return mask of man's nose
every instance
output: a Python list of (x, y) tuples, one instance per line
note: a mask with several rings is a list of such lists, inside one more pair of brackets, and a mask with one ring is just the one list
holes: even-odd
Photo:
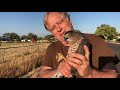
[(57, 30), (59, 33), (62, 29), (63, 28), (59, 25), (56, 25)]

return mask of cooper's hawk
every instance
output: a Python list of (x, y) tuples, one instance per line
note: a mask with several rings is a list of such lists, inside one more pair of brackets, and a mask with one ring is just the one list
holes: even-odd
[(91, 45), (88, 39), (79, 31), (69, 31), (65, 33), (64, 37), (65, 41), (67, 41), (70, 46), (69, 47), (67, 54), (69, 56), (71, 56), (71, 52), (75, 52), (80, 54), (85, 55), (84, 45), (87, 45), (89, 49)]
[[(79, 31), (73, 30), (75, 31), (69, 31), (64, 34), (64, 38), (67, 43), (68, 41), (69, 46), (68, 53), (67, 51), (67, 56), (69, 56), (70, 58), (71, 54), (71, 53), (76, 52), (74, 53), (78, 53), (84, 55), (85, 55), (84, 45), (87, 45), (89, 49), (91, 46), (91, 45), (88, 39)], [(59, 73), (57, 73), (52, 77), (55, 78), (53, 77), (58, 78), (62, 77), (62, 75), (58, 72)], [(73, 68), (71, 70), (72, 74), (76, 74), (77, 70)], [(63, 55), (59, 53), (60, 58), (64, 57), (62, 58), (65, 60), (66, 60), (64, 56)]]

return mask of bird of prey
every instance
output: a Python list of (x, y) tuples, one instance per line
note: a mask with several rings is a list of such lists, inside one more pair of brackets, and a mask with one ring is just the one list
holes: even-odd
[(67, 43), (68, 41), (69, 47), (67, 54), (69, 56), (71, 56), (71, 52), (79, 53), (80, 54), (85, 55), (84, 45), (87, 45), (88, 47), (89, 48), (91, 44), (90, 45), (90, 41), (79, 31), (75, 30), (73, 31), (69, 31), (64, 34), (64, 38)]
[[(64, 39), (67, 43), (68, 41), (69, 48), (68, 49), (67, 56), (71, 56), (71, 53), (76, 52), (74, 53), (78, 53), (84, 55), (85, 55), (84, 45), (87, 45), (89, 49), (91, 46), (91, 44), (89, 40), (79, 31), (75, 30), (72, 30), (67, 32), (64, 34)], [(71, 72), (74, 76), (77, 72), (78, 71), (74, 68), (72, 68)], [(58, 78), (62, 77), (62, 75), (58, 72), (57, 74), (52, 77)], [(66, 61), (65, 57), (61, 54), (59, 52), (59, 57), (61, 57), (62, 59), (62, 56), (65, 61)]]
[[(72, 30), (67, 32), (66, 32), (64, 36), (65, 41), (67, 41), (69, 45), (69, 50), (68, 48), (67, 56), (69, 56), (70, 57), (72, 52), (81, 54), (85, 56), (84, 44), (85, 45), (87, 45), (89, 49), (90, 47), (91, 49), (91, 44), (88, 38), (85, 37), (80, 31), (74, 30), (75, 31)], [(77, 75), (77, 70), (74, 68), (73, 67), (71, 71), (73, 75)]]

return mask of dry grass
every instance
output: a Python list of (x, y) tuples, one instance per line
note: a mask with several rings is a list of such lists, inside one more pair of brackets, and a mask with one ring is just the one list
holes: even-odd
[[(38, 45), (36, 49), (35, 45), (34, 47), (32, 47), (25, 49), (24, 47), (24, 52), (23, 50), (21, 55), (21, 51), (20, 53), (21, 49), (22, 48), (17, 48), (17, 49), (15, 48), (10, 50), (6, 50), (5, 55), (4, 53), (4, 58), (6, 59), (2, 60), (1, 58), (0, 62), (1, 60), (0, 67), (0, 78), (13, 78), (17, 77), (15, 78), (22, 76), (35, 69), (39, 67), (40, 67), (41, 63), (41, 61), (45, 52), (46, 49), (49, 44), (42, 44), (44, 45), (40, 45), (38, 49)], [(1, 54), (0, 58), (2, 56)]]

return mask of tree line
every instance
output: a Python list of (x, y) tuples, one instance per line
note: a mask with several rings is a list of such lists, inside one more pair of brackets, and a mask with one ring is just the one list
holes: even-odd
[[(52, 35), (47, 35), (44, 37), (38, 37), (36, 34), (32, 33), (28, 33), (28, 35), (23, 35), (21, 36), (14, 32), (10, 33), (5, 33), (1, 36), (0, 37), (0, 42), (2, 40), (6, 41), (4, 40), (11, 41), (16, 41), (14, 40), (19, 41), (25, 39), (32, 40), (30, 39), (35, 38), (37, 40), (45, 39), (51, 41), (49, 42), (56, 40), (56, 38)], [(110, 40), (115, 39), (118, 37), (116, 36), (120, 36), (120, 33), (117, 32), (116, 28), (106, 24), (103, 24), (98, 27), (97, 28), (95, 32), (93, 33), (95, 34), (106, 40)]]
[(26, 40), (32, 40), (34, 38), (36, 40), (47, 39), (45, 40), (53, 41), (55, 39), (53, 35), (47, 35), (44, 37), (38, 37), (36, 34), (32, 33), (28, 33), (27, 35), (23, 35), (21, 36), (14, 32), (10, 32), (12, 33), (5, 33), (1, 36), (0, 37), (0, 41), (20, 41), (25, 39)]
[(32, 38), (36, 38), (37, 39), (38, 38), (37, 35), (36, 35), (32, 33), (28, 33), (28, 35), (23, 35), (21, 36), (14, 32), (10, 32), (12, 33), (4, 33), (1, 37), (0, 35), (0, 40), (5, 41), (19, 41), (23, 39), (30, 39), (31, 41)]

